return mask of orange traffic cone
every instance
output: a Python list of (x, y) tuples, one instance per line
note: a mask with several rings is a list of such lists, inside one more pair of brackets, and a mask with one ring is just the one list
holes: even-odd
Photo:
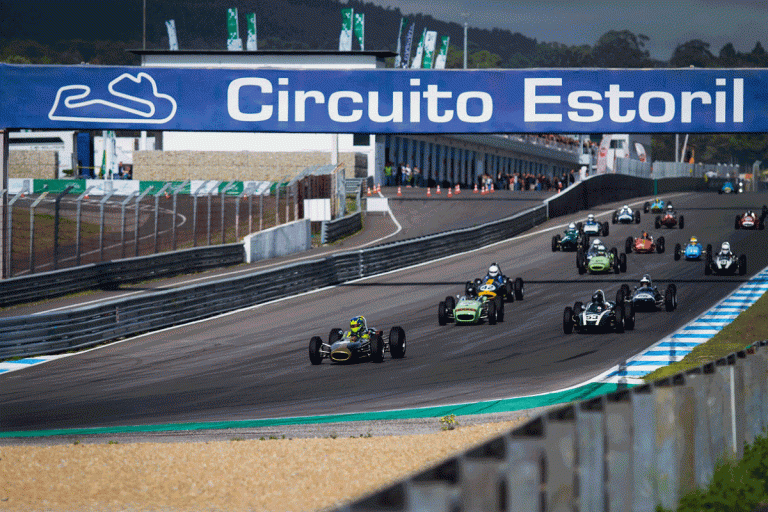
[(436, 188), (436, 194), (440, 195), (441, 193), (440, 185), (438, 184)]
[(460, 192), (460, 185), (458, 184), (456, 184), (455, 190), (455, 194), (459, 194)]
[(486, 195), (487, 193), (487, 186), (485, 185), (484, 184), (481, 192), (481, 195)]
[(377, 188), (376, 192), (378, 193), (381, 193), (381, 184), (379, 184), (378, 183)]
[(491, 183), (490, 188), (490, 193), (493, 193), (494, 191), (494, 185), (495, 184)]
[(452, 197), (452, 190), (449, 186), (447, 194), (448, 197)]
[(399, 187), (398, 185), (397, 196), (401, 196), (402, 194), (400, 185)]
[(431, 197), (432, 193), (431, 195), (431, 189), (432, 188), (428, 187), (427, 192), (427, 197)]
[(478, 187), (477, 183), (475, 183), (473, 193), (478, 193)]
[(366, 193), (368, 197), (372, 196), (372, 194), (370, 188), (366, 187)]

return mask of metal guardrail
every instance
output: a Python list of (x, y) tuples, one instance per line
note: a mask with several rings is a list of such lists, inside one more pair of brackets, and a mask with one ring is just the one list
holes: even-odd
[[(365, 249), (340, 253), (324, 258), (198, 285), (193, 285), (135, 298), (117, 299), (95, 306), (84, 307), (62, 312), (14, 318), (0, 319), (0, 358), (48, 354), (86, 347), (132, 335), (199, 319), (311, 290), (411, 265), (502, 240), (524, 231), (546, 220), (545, 207), (539, 206), (505, 219), (470, 228), (466, 228)], [(117, 283), (120, 279), (147, 278), (145, 274), (133, 275), (130, 268), (113, 268), (117, 272), (125, 272), (125, 277), (110, 277), (110, 283)]]
[(323, 221), (321, 225), (321, 244), (329, 244), (348, 236), (362, 229), (362, 213), (359, 211), (341, 218), (330, 221)]
[(92, 289), (111, 289), (123, 284), (134, 283), (150, 279), (170, 277), (176, 275), (243, 263), (245, 260), (243, 244), (227, 244), (178, 251), (85, 265), (78, 267), (0, 280), (0, 307), (52, 298)]
[(751, 443), (768, 425), (768, 342), (763, 341), (719, 360), (662, 380), (553, 409), (517, 428), (337, 510), (348, 512), (381, 511), (447, 512), (456, 510), (541, 512), (559, 510), (653, 512), (658, 505), (674, 510), (683, 494), (710, 483), (716, 463), (727, 457), (742, 457), (745, 443)]

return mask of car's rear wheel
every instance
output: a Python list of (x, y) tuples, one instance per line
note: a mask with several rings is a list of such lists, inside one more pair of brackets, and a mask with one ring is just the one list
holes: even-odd
[(619, 289), (616, 294), (615, 302), (618, 304), (622, 304), (623, 303), (625, 299), (625, 294), (624, 296), (623, 290)]
[(679, 220), (679, 228), (682, 229), (684, 228), (684, 216), (682, 215), (680, 215)]
[(445, 302), (441, 301), (438, 306), (438, 321), (440, 326), (446, 325), (448, 321), (448, 317), (446, 309), (446, 306)]
[(681, 259), (682, 250), (681, 245), (680, 243), (676, 243), (674, 250), (674, 260), (676, 260), (676, 261)]
[(712, 258), (711, 257), (712, 251), (712, 246), (711, 244), (707, 244), (706, 249), (706, 254), (705, 258), (708, 259)]
[(676, 288), (671, 284), (666, 287), (665, 293), (665, 307), (666, 311), (670, 312), (676, 309)]
[(574, 321), (573, 317), (574, 315), (573, 310), (569, 307), (565, 307), (563, 315), (563, 330), (565, 334), (571, 334), (573, 330), (574, 325)]
[(704, 271), (705, 275), (711, 275), (712, 273), (711, 261), (708, 257), (707, 260), (705, 263), (705, 267)]
[(502, 298), (498, 296), (493, 300), (495, 300), (496, 304), (496, 317), (498, 322), (503, 322), (504, 320), (504, 302)]
[(657, 248), (657, 252), (662, 254), (665, 250), (665, 240), (664, 236), (660, 236), (657, 240), (656, 242)]
[(621, 284), (620, 289), (624, 295), (625, 299), (629, 298), (631, 295), (631, 291), (630, 286), (626, 284)]
[(404, 330), (399, 326), (395, 326), (391, 328), (389, 335), (389, 344), (391, 357), (394, 359), (399, 359), (404, 357), (406, 350), (406, 336)]
[(516, 300), (524, 300), (524, 283), (522, 278), (517, 277), (514, 282), (514, 296)]
[(603, 236), (608, 236), (609, 234), (609, 224), (607, 221), (603, 223), (603, 227), (602, 232), (603, 232)]
[(740, 217), (737, 215), (735, 218), (735, 220), (734, 229), (738, 230), (740, 227)]
[(322, 340), (319, 336), (315, 336), (310, 339), (309, 346), (309, 358), (312, 365), (317, 365), (321, 364), (323, 357), (320, 351), (322, 344)]
[(627, 254), (623, 253), (619, 255), (619, 264), (621, 272), (623, 273), (627, 271), (627, 260), (626, 255)]
[(739, 267), (738, 269), (739, 275), (745, 275), (747, 271), (747, 268), (746, 255), (740, 255), (738, 263), (739, 263)]
[(624, 306), (625, 302), (621, 304), (616, 306), (615, 311), (616, 320), (615, 329), (617, 333), (623, 333), (625, 329), (625, 323)]
[(342, 329), (338, 328), (334, 328), (330, 330), (329, 337), (328, 336), (329, 341), (328, 344), (331, 345), (342, 338), (344, 333)]
[(383, 340), (380, 334), (375, 334), (371, 339), (370, 344), (371, 356), (371, 360), (375, 363), (380, 363), (384, 360), (384, 356), (385, 350)]
[(506, 300), (513, 303), (516, 297), (515, 296), (514, 283), (508, 280), (505, 284), (505, 296)]
[(556, 252), (557, 251), (559, 246), (560, 236), (555, 234), (552, 238), (552, 247), (551, 245), (552, 252)]
[(574, 314), (579, 314), (581, 311), (583, 307), (583, 303), (581, 301), (577, 301), (574, 303), (573, 310)]
[(644, 213), (648, 213), (650, 209), (650, 204), (649, 202), (645, 202), (643, 208)]
[(657, 216), (655, 219), (655, 224), (654, 222), (655, 229), (660, 229), (661, 225), (661, 220), (660, 216)]
[(487, 304), (487, 317), (489, 325), (495, 325), (497, 321), (497, 314), (496, 305), (495, 301), (489, 301)]
[(456, 306), (455, 298), (452, 296), (446, 296), (445, 301), (446, 310), (449, 312), (454, 310)]
[(612, 216), (612, 224), (616, 224), (618, 221), (618, 213), (616, 212), (614, 212)]
[(635, 210), (634, 215), (634, 220), (636, 224), (639, 224), (641, 221), (641, 215), (639, 210)]
[(634, 240), (631, 236), (626, 238), (625, 243), (625, 253), (630, 254), (632, 251)]

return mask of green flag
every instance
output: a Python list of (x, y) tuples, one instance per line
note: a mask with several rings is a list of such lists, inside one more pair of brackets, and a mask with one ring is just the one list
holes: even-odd
[(249, 13), (247, 16), (247, 32), (246, 49), (249, 51), (257, 51), (257, 41), (256, 18), (255, 13)]
[(411, 69), (420, 69), (422, 65), (422, 61), (424, 48), (424, 43), (426, 35), (426, 27), (423, 32), (417, 47), (415, 55), (411, 65)]
[(339, 51), (351, 51), (352, 47), (353, 16), (353, 8), (341, 8), (342, 18), (342, 27), (339, 42)]
[(449, 44), (450, 36), (442, 36), (440, 49), (436, 59), (434, 69), (445, 69)]
[(227, 49), (231, 51), (234, 50), (242, 50), (242, 42), (239, 36), (238, 17), (237, 7), (228, 9), (227, 24), (228, 30)]
[(424, 48), (423, 69), (432, 69), (433, 58), (437, 37), (437, 32), (433, 31), (427, 31), (425, 40), (424, 44)]
[(359, 44), (360, 50), (365, 50), (364, 41), (364, 13), (355, 13), (354, 18), (354, 32)]

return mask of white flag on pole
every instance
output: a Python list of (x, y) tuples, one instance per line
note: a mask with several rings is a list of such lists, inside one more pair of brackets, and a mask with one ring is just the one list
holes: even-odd
[(246, 49), (249, 51), (257, 51), (257, 38), (256, 21), (256, 17), (255, 13), (249, 13), (247, 16), (247, 30)]
[(364, 21), (365, 17), (364, 13), (355, 13), (354, 18), (354, 32), (358, 42), (360, 50), (365, 50), (364, 39), (365, 32), (364, 27)]
[(398, 33), (397, 46), (395, 59), (394, 66), (396, 68), (401, 68), (401, 42), (403, 29), (407, 26), (408, 21), (406, 18), (402, 18), (400, 24)]
[(341, 8), (342, 18), (342, 27), (339, 42), (339, 51), (352, 51), (353, 22), (353, 18), (354, 10), (351, 8)]
[(422, 61), (424, 48), (424, 43), (426, 35), (426, 27), (423, 32), (417, 47), (415, 55), (411, 65), (411, 69), (420, 69), (422, 65)]
[(434, 69), (445, 69), (447, 59), (447, 55), (449, 44), (450, 36), (442, 36), (440, 49), (436, 59)]
[(433, 31), (427, 31), (424, 43), (424, 48), (423, 69), (431, 69), (433, 66), (434, 53), (437, 39), (437, 32)]
[(599, 147), (596, 168), (596, 174), (605, 174), (608, 167), (608, 152), (612, 138), (612, 135), (608, 134), (603, 136)]
[(175, 25), (175, 20), (169, 20), (165, 22), (165, 24), (167, 29), (169, 41), (169, 49), (173, 51), (178, 50), (178, 46), (177, 35)]

